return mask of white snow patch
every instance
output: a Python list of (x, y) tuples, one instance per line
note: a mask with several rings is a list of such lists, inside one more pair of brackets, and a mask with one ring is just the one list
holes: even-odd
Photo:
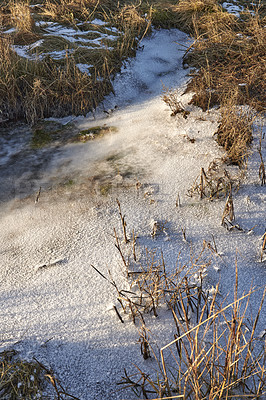
[(86, 74), (90, 75), (90, 68), (91, 68), (94, 66), (92, 65), (81, 63), (77, 63), (76, 66), (82, 73), (88, 73)]

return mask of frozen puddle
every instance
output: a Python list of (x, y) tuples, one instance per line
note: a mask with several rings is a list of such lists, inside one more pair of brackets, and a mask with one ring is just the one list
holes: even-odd
[[(188, 105), (190, 95), (181, 95), (187, 78), (182, 66), (183, 47), (176, 43), (188, 44), (188, 37), (179, 31), (160, 31), (141, 43), (144, 47), (114, 81), (116, 96), (109, 96), (102, 111), (94, 117), (76, 119), (79, 128), (86, 129), (105, 124), (117, 129), (100, 139), (82, 144), (69, 144), (55, 157), (36, 184), (45, 188), (36, 204), (35, 196), (7, 203), (2, 207), (0, 228), (1, 256), (1, 324), (0, 337), (3, 348), (14, 347), (26, 358), (36, 358), (55, 370), (68, 392), (83, 400), (104, 399), (136, 399), (132, 392), (119, 392), (116, 384), (126, 368), (129, 374), (134, 371), (133, 362), (145, 370), (153, 366), (153, 361), (144, 361), (140, 353), (139, 335), (133, 323), (125, 318), (125, 324), (120, 323), (112, 306), (117, 303), (115, 290), (91, 268), (91, 264), (106, 274), (108, 268), (118, 286), (125, 289), (129, 288), (120, 257), (114, 245), (113, 228), (122, 236), (116, 200), (118, 196), (126, 219), (128, 232), (138, 233), (138, 252), (145, 248), (162, 250), (168, 267), (174, 267), (181, 250), (180, 262), (188, 263), (192, 252), (201, 251), (203, 239), (210, 240), (214, 234), (219, 252), (223, 254), (222, 263), (218, 259), (208, 267), (207, 285), (211, 287), (221, 280), (221, 293), (231, 293), (236, 254), (239, 268), (239, 293), (249, 289), (250, 285), (265, 285), (265, 263), (259, 263), (259, 239), (265, 230), (265, 194), (258, 184), (256, 155), (251, 157), (251, 164), (246, 186), (235, 196), (235, 211), (237, 220), (247, 231), (255, 226), (252, 236), (242, 232), (228, 232), (220, 224), (225, 201), (209, 202), (187, 197), (187, 191), (192, 186), (202, 167), (207, 168), (211, 161), (222, 156), (223, 152), (213, 139), (218, 117), (216, 110), (206, 114), (199, 109)], [(147, 317), (148, 328), (154, 333), (153, 342), (160, 347), (173, 339), (168, 312), (161, 312), (158, 318)], [(161, 99), (162, 85), (180, 89), (180, 99), (190, 112), (188, 118), (170, 116), (170, 111)], [(167, 235), (160, 235), (154, 240), (151, 236), (151, 221), (167, 221)], [(183, 242), (181, 228), (186, 228), (187, 242)], [(176, 207), (177, 194), (180, 198), (181, 208)], [(254, 309), (259, 299), (254, 298)], [(61, 181), (70, 183), (61, 187)]]

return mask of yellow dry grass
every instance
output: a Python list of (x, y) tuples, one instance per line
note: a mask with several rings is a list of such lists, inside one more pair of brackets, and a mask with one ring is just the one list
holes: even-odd
[(9, 8), (11, 16), (12, 21), (18, 32), (31, 32), (34, 30), (35, 26), (34, 21), (31, 14), (29, 4), (29, 2), (25, 1), (15, 1), (9, 3)]

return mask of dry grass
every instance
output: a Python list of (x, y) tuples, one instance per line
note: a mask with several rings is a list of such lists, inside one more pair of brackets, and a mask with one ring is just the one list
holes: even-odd
[(78, 398), (67, 393), (54, 375), (52, 371), (48, 369), (42, 364), (36, 360), (31, 361), (27, 361), (20, 359), (16, 351), (12, 350), (0, 352), (0, 393), (1, 399), (8, 400), (14, 400), (21, 399), (30, 400), (43, 398), (43, 391), (50, 387), (49, 392), (53, 392), (52, 396), (58, 400), (69, 399), (79, 400)]
[(262, 133), (260, 138), (258, 150), (260, 158), (261, 163), (260, 161), (259, 173), (259, 177), (261, 182), (261, 186), (265, 185), (266, 183), (266, 177), (265, 166), (262, 154)]
[(215, 199), (224, 198), (231, 194), (233, 190), (237, 191), (243, 178), (245, 174), (245, 170), (243, 169), (239, 172), (232, 174), (225, 168), (224, 158), (220, 158), (212, 161), (209, 165), (207, 171), (201, 168), (201, 173), (197, 177), (191, 188), (188, 191), (188, 195), (192, 197), (199, 194), (200, 199), (206, 198), (211, 201)]
[(222, 10), (217, 1), (213, 0), (205, 2), (194, 0), (182, 1), (176, 6), (180, 13), (181, 24), (188, 27), (195, 37), (195, 41), (192, 47), (185, 56), (184, 62), (197, 69), (193, 74), (187, 90), (195, 92), (190, 103), (200, 107), (205, 111), (215, 105), (221, 106), (221, 122), (217, 134), (218, 143), (225, 147), (228, 153), (228, 160), (241, 166), (248, 155), (248, 147), (252, 139), (252, 126), (250, 117), (243, 112), (239, 112), (238, 105), (248, 104), (258, 113), (265, 111), (266, 107), (265, 95), (266, 91), (266, 64), (265, 17), (260, 12), (260, 7), (254, 11), (254, 15), (248, 12), (243, 13), (241, 20)]
[(53, 20), (74, 25), (76, 25), (76, 19), (78, 18), (82, 20), (88, 20), (93, 17), (94, 12), (98, 9), (99, 3), (104, 4), (103, 0), (102, 2), (91, 0), (60, 0), (59, 2), (55, 0), (45, 0), (43, 7), (41, 9), (41, 16), (48, 17)]
[[(218, 302), (218, 284), (209, 300), (203, 297), (205, 292), (201, 293), (201, 302), (197, 301), (198, 309), (194, 306), (195, 296), (183, 298), (180, 293), (177, 299), (182, 307), (182, 319), (176, 310), (176, 304), (172, 303), (171, 310), (177, 331), (174, 340), (160, 349), (160, 359), (156, 358), (158, 363), (157, 378), (153, 380), (152, 375), (143, 372), (139, 367), (136, 374), (129, 376), (126, 371), (120, 384), (133, 390), (137, 396), (160, 399), (169, 398), (181, 398), (194, 400), (243, 399), (249, 398), (264, 399), (266, 393), (265, 370), (265, 354), (263, 344), (256, 336), (256, 328), (264, 300), (266, 290), (264, 290), (256, 315), (252, 317), (248, 314), (250, 299), (255, 290), (251, 288), (247, 294), (238, 297), (238, 279), (236, 279), (233, 302), (227, 305)], [(194, 314), (197, 310), (197, 324), (191, 325), (189, 304), (191, 300)], [(150, 352), (150, 343), (148, 335), (142, 339), (148, 343)]]
[(163, 86), (163, 93), (162, 98), (165, 103), (169, 106), (172, 112), (171, 116), (174, 116), (178, 114), (182, 114), (185, 120), (190, 113), (190, 112), (186, 110), (185, 109), (182, 103), (179, 98), (178, 91), (174, 90), (175, 89), (170, 89)]
[(56, 62), (49, 58), (43, 61), (31, 61), (20, 57), (12, 50), (10, 41), (6, 38), (0, 38), (0, 107), (2, 112), (2, 116), (6, 119), (15, 119), (23, 117), (32, 124), (38, 119), (53, 115), (58, 117), (68, 114), (84, 114), (95, 108), (98, 104), (111, 89), (108, 73), (101, 80), (98, 75), (92, 77), (80, 72), (76, 66), (73, 58), (66, 55), (64, 66), (58, 66)]
[(252, 141), (252, 126), (253, 118), (245, 111), (240, 111), (235, 105), (228, 103), (222, 106), (221, 111), (221, 120), (217, 132), (216, 131), (218, 145), (219, 144), (224, 147), (227, 153), (226, 159), (231, 163), (236, 164), (243, 168), (248, 155), (248, 148)]
[[(266, 292), (265, 287), (256, 312), (249, 313), (251, 297), (260, 289), (252, 288), (239, 296), (238, 289), (238, 271), (236, 262), (236, 280), (233, 288), (234, 300), (228, 304), (220, 297), (219, 284), (210, 291), (204, 288), (204, 280), (205, 272), (214, 258), (220, 257), (215, 242), (203, 241), (202, 249), (196, 254), (191, 253), (191, 260), (189, 264), (178, 264), (172, 269), (165, 265), (163, 254), (159, 255), (156, 250), (147, 250), (144, 258), (136, 247), (136, 238), (134, 232), (130, 241), (121, 244), (115, 231), (116, 243), (119, 242), (119, 249), (130, 285), (130, 290), (119, 289), (109, 270), (109, 277), (104, 276), (96, 267), (92, 268), (112, 285), (117, 294), (117, 299), (121, 306), (114, 307), (120, 321), (124, 323), (124, 318), (128, 315), (135, 325), (139, 333), (140, 350), (144, 360), (151, 359), (153, 371), (146, 372), (137, 366), (135, 374), (129, 375), (126, 370), (119, 384), (124, 388), (131, 388), (138, 398), (166, 399), (183, 398), (189, 400), (215, 400), (255, 398), (263, 400), (266, 392), (265, 364), (266, 360), (263, 340), (255, 335)], [(172, 341), (161, 348), (159, 352), (154, 348), (152, 334), (148, 329), (146, 314), (152, 314), (157, 317), (165, 305), (172, 315), (175, 331)], [(232, 194), (231, 189), (226, 204), (225, 218), (233, 222), (234, 216)], [(266, 240), (264, 234), (262, 247), (264, 252)], [(129, 252), (133, 241), (133, 254)], [(119, 206), (120, 218), (122, 214)]]
[[(187, 55), (186, 60), (189, 64), (199, 69), (189, 87), (197, 93), (193, 99), (193, 103), (207, 110), (210, 106), (224, 102), (224, 98), (228, 97), (228, 93), (233, 93), (236, 104), (248, 104), (260, 111), (265, 110), (265, 79), (266, 75), (265, 64), (266, 60), (265, 47), (265, 38), (263, 26), (266, 22), (256, 17), (250, 16), (248, 21), (244, 24), (244, 30), (240, 24), (238, 30), (222, 30), (219, 35), (212, 35), (212, 30), (208, 30), (208, 37), (197, 40), (194, 45), (193, 51)], [(215, 30), (218, 26), (214, 24)], [(256, 28), (254, 34), (254, 24)]]
[(29, 2), (25, 1), (13, 1), (15, 2), (10, 2), (9, 7), (11, 17), (13, 24), (17, 30), (17, 31), (25, 33), (26, 32), (32, 32), (35, 28), (34, 20), (33, 20), (30, 9), (29, 4)]
[[(141, 16), (141, 9), (137, 6), (124, 6), (122, 1), (119, 7), (115, 7), (112, 2), (103, 0), (99, 1), (89, 0), (64, 0), (59, 2), (51, 0), (46, 0), (42, 7), (34, 9), (38, 17), (56, 20), (68, 25), (75, 25), (77, 20), (88, 21), (98, 17), (118, 28), (120, 32), (117, 41), (112, 44), (113, 50), (106, 48), (98, 49), (80, 54), (77, 48), (71, 57), (66, 48), (66, 57), (59, 62), (47, 57), (41, 62), (37, 57), (35, 61), (20, 57), (12, 50), (12, 44), (29, 44), (42, 37), (42, 30), (35, 27), (28, 3), (13, 2), (1, 8), (3, 19), (8, 20), (7, 27), (13, 26), (17, 31), (9, 37), (4, 36), (0, 38), (0, 107), (2, 120), (25, 118), (31, 124), (42, 118), (50, 116), (63, 116), (69, 114), (85, 114), (95, 109), (104, 96), (112, 91), (111, 78), (121, 67), (124, 59), (135, 54), (138, 41), (149, 31), (150, 22)], [(90, 76), (82, 72), (75, 66), (75, 62), (94, 64), (94, 73)]]
[(13, 38), (15, 44), (21, 45), (28, 44), (35, 42), (39, 38), (34, 20), (32, 14), (29, 2), (27, 1), (10, 1), (6, 9), (5, 20), (6, 18), (6, 24), (12, 26), (17, 30), (12, 34)]
[(203, 17), (205, 21), (209, 14), (221, 12), (221, 8), (218, 4), (216, 0), (180, 0), (176, 6), (172, 8), (176, 14), (177, 22), (182, 29), (189, 32), (194, 34), (195, 31), (199, 33), (201, 31), (199, 22)]
[(16, 351), (6, 351), (1, 353), (0, 354), (0, 392), (1, 398), (10, 399), (29, 398), (36, 398), (36, 396), (41, 394), (43, 387), (43, 381), (45, 380), (40, 367), (36, 362), (28, 362), (20, 360), (16, 357)]

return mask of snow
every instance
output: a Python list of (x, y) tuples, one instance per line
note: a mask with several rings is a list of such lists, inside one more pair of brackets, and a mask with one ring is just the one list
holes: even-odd
[(96, 18), (97, 19), (92, 20), (91, 23), (92, 24), (93, 24), (97, 25), (102, 26), (106, 25), (106, 22)]
[[(90, 266), (93, 265), (108, 277), (108, 268), (119, 288), (128, 289), (129, 285), (113, 236), (113, 227), (117, 230), (119, 237), (123, 238), (116, 200), (118, 197), (127, 223), (127, 231), (138, 233), (137, 254), (142, 254), (145, 248), (158, 251), (158, 258), (163, 252), (167, 268), (174, 268), (177, 262), (190, 264), (191, 254), (199, 254), (204, 239), (210, 241), (214, 235), (219, 255), (212, 255), (212, 264), (206, 267), (206, 284), (211, 291), (220, 280), (220, 292), (231, 300), (236, 258), (239, 272), (239, 293), (249, 290), (250, 285), (264, 287), (266, 282), (265, 263), (259, 263), (260, 241), (266, 227), (265, 214), (266, 194), (258, 179), (259, 158), (256, 150), (260, 134), (255, 135), (245, 183), (234, 196), (236, 221), (245, 231), (228, 231), (220, 224), (225, 200), (210, 201), (187, 197), (188, 192), (203, 166), (206, 170), (212, 160), (222, 157), (224, 152), (213, 139), (218, 123), (219, 113), (216, 109), (204, 114), (199, 108), (189, 105), (191, 94), (182, 95), (188, 76), (182, 65), (183, 46), (189, 46), (189, 37), (177, 30), (160, 30), (142, 41), (143, 49), (138, 51), (136, 58), (127, 63), (114, 82), (115, 95), (110, 95), (104, 102), (102, 109), (93, 115), (74, 119), (80, 130), (104, 124), (116, 127), (118, 131), (84, 144), (69, 144), (59, 150), (40, 177), (31, 177), (31, 183), (36, 188), (43, 187), (39, 201), (35, 203), (35, 194), (23, 199), (17, 197), (1, 205), (0, 235), (1, 251), (0, 300), (1, 320), (0, 337), (3, 348), (14, 347), (25, 358), (35, 357), (56, 372), (68, 392), (83, 400), (102, 399), (134, 399), (135, 395), (129, 391), (119, 392), (116, 384), (123, 374), (124, 367), (129, 373), (134, 370), (133, 363), (146, 370), (154, 365), (152, 360), (143, 360), (140, 353), (139, 334), (132, 321), (123, 315), (124, 324), (119, 321), (113, 306), (118, 305), (115, 289)], [(158, 318), (147, 316), (147, 324), (155, 347), (164, 346), (174, 338), (170, 315), (162, 309)], [(163, 86), (177, 88), (181, 101), (191, 113), (186, 120), (180, 114), (173, 118), (161, 98)], [(164, 232), (151, 236), (154, 223), (165, 223)], [(261, 291), (251, 298), (252, 309), (257, 310)], [(258, 328), (260, 332), (265, 332), (265, 307)], [(262, 152), (266, 160), (266, 144), (262, 140)], [(177, 194), (180, 198), (181, 207), (176, 207)], [(72, 186), (63, 185), (70, 179), (74, 181)], [(108, 188), (107, 195), (102, 195), (101, 188)], [(186, 229), (186, 241), (183, 240), (182, 229)], [(195, 139), (194, 143), (187, 140), (188, 136)], [(112, 110), (109, 114), (103, 113), (108, 109)], [(247, 234), (253, 228), (251, 236)]]
[[(46, 38), (53, 36), (60, 37), (66, 40), (71, 44), (72, 43), (78, 45), (83, 48), (94, 50), (98, 48), (104, 48), (107, 50), (112, 50), (112, 46), (107, 46), (104, 40), (107, 39), (111, 41), (116, 42), (119, 37), (112, 34), (118, 32), (116, 28), (107, 26), (105, 34), (104, 32), (93, 30), (81, 30), (77, 28), (74, 28), (50, 21), (39, 21), (35, 24), (41, 27), (45, 33), (43, 33), (44, 39), (38, 40), (34, 43), (29, 45), (13, 45), (12, 47), (14, 51), (16, 51), (19, 56), (32, 60), (36, 59), (36, 54), (32, 55), (27, 52), (42, 45)], [(70, 49), (69, 50), (55, 51), (42, 51), (40, 55), (39, 53), (37, 57), (41, 60), (48, 55), (54, 60), (58, 60), (64, 58), (67, 51), (71, 52), (74, 50)], [(95, 20), (90, 23), (96, 26), (102, 26), (101, 20)], [(98, 35), (98, 37), (91, 39), (85, 36), (89, 34)], [(12, 30), (5, 31), (4, 34), (9, 34), (15, 31), (12, 27)]]
[(238, 18), (240, 17), (240, 13), (244, 11), (244, 7), (239, 4), (235, 5), (232, 5), (234, 4), (228, 2), (224, 2), (222, 5), (225, 10), (226, 8), (227, 12), (228, 12), (238, 17)]
[(16, 31), (16, 29), (15, 28), (11, 28), (3, 32), (5, 34), (10, 34)]
[(90, 65), (82, 63), (77, 63), (76, 66), (82, 73), (88, 73), (86, 74), (90, 75), (90, 68), (94, 67), (92, 66), (94, 65)]

